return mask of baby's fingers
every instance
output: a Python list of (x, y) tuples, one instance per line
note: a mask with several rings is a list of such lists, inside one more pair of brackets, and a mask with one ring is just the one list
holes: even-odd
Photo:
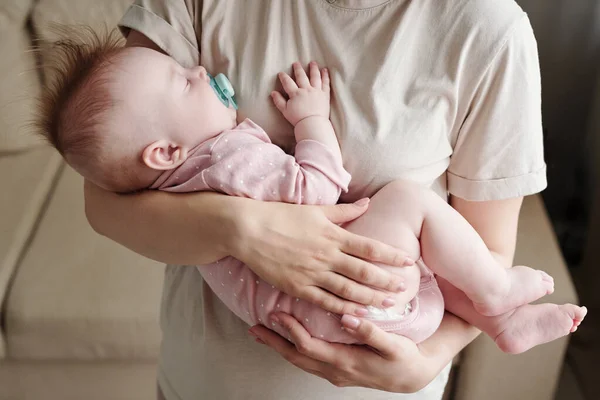
[(301, 88), (306, 88), (310, 86), (310, 83), (305, 71), (301, 64), (299, 62), (295, 62), (294, 64), (293, 62), (293, 68), (296, 82), (298, 87)]
[(285, 99), (281, 93), (276, 91), (274, 91), (270, 93), (275, 106), (282, 114), (286, 108), (287, 103)]
[(327, 68), (326, 68), (321, 69), (321, 70), (322, 90), (328, 93), (329, 93), (330, 89), (330, 79), (329, 72)]
[(290, 76), (283, 72), (279, 72), (278, 76), (282, 84), (284, 90), (288, 96), (290, 96), (299, 89), (298, 88), (298, 87), (294, 81)]
[(311, 61), (309, 65), (310, 81), (311, 86), (317, 89), (322, 89), (322, 85), (321, 74), (318, 67), (317, 63), (313, 61)]

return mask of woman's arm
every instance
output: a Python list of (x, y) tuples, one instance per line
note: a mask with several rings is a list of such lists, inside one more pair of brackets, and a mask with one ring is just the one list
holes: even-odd
[(228, 238), (235, 236), (236, 230), (234, 212), (239, 209), (239, 198), (211, 193), (205, 193), (201, 195), (185, 194), (172, 194), (164, 192), (143, 192), (138, 194), (124, 195), (109, 192), (87, 181), (84, 185), (85, 205), (86, 216), (90, 224), (96, 232), (117, 242), (139, 254), (158, 261), (173, 264), (190, 265), (211, 263), (228, 255), (227, 248)]
[(489, 201), (468, 201), (451, 195), (450, 200), (450, 205), (458, 211), (471, 225), (476, 230), (487, 246), (490, 251), (500, 263), (506, 267), (512, 266), (516, 245), (518, 223), (521, 206), (523, 201), (523, 197), (503, 200)]
[[(342, 322), (350, 333), (375, 350), (363, 347), (328, 343), (311, 337), (301, 324), (289, 315), (276, 313), (277, 322), (288, 330), (296, 346), (263, 326), (251, 327), (251, 334), (280, 353), (286, 359), (305, 371), (328, 380), (337, 386), (363, 386), (392, 392), (409, 393), (418, 391), (430, 383), (451, 360), (481, 332), (452, 314), (446, 313), (439, 328), (430, 338), (418, 345), (401, 336), (388, 334), (367, 320), (361, 320), (348, 316), (343, 317)], [(453, 197), (450, 202), (469, 222), (478, 232), (490, 250), (503, 265), (511, 266), (514, 254), (519, 212), (523, 198), (518, 198), (498, 201), (472, 202)]]

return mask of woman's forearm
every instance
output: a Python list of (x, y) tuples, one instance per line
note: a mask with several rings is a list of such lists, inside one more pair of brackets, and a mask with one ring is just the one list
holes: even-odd
[(441, 371), (451, 360), (481, 333), (478, 329), (470, 325), (463, 320), (450, 313), (446, 312), (440, 326), (434, 334), (424, 342), (418, 346), (423, 354), (436, 360), (436, 363)]
[(245, 199), (211, 193), (171, 194), (165, 192), (151, 191), (128, 195), (121, 195), (106, 191), (86, 181), (84, 189), (86, 217), (95, 231), (146, 257), (165, 263), (188, 265), (211, 263), (228, 255), (228, 244), (236, 232), (236, 220), (234, 216)]

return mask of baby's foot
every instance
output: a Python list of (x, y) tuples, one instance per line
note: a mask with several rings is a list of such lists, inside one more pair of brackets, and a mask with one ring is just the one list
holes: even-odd
[(498, 329), (500, 333), (496, 336), (495, 341), (499, 348), (506, 353), (515, 354), (524, 352), (537, 345), (552, 341), (575, 331), (587, 313), (587, 308), (569, 304), (562, 305), (550, 304), (540, 304), (538, 305), (526, 305), (519, 307), (507, 318), (499, 324)]
[(499, 287), (497, 292), (492, 292), (486, 293), (483, 301), (473, 302), (475, 309), (481, 314), (487, 316), (494, 316), (503, 314), (520, 306), (536, 300), (554, 291), (554, 281), (552, 277), (542, 271), (523, 266), (515, 266), (506, 270), (509, 286), (506, 288)]
[(579, 314), (576, 314), (574, 319), (573, 321), (573, 325), (570, 331), (572, 333), (576, 332), (579, 326), (583, 320), (587, 313), (587, 309), (584, 305), (583, 307), (579, 307), (581, 308), (583, 312)]

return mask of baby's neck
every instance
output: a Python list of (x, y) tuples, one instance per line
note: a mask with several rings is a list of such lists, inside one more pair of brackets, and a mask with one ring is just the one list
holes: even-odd
[(143, 185), (144, 188), (149, 189), (152, 187), (152, 186), (159, 178), (165, 171), (156, 170), (148, 167), (144, 166), (145, 171), (141, 172), (141, 181)]

